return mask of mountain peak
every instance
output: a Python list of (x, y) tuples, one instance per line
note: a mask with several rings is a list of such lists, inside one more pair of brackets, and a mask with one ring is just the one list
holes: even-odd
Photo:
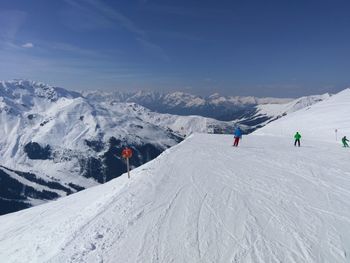
[(56, 87), (51, 86), (44, 83), (28, 80), (24, 80), (20, 79), (18, 80), (4, 81), (0, 82), (0, 95), (5, 95), (8, 97), (14, 98), (20, 100), (24, 103), (29, 100), (35, 97), (40, 98), (47, 99), (51, 101), (56, 101), (60, 98), (64, 97), (69, 98), (76, 98), (81, 96), (81, 94), (77, 92), (67, 90), (62, 88)]
[(208, 96), (209, 99), (217, 99), (222, 96), (218, 93), (214, 93)]

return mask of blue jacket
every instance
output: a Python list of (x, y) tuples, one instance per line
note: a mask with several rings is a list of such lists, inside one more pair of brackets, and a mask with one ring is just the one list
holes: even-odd
[(240, 128), (236, 128), (234, 132), (234, 137), (238, 137), (241, 138), (242, 136), (242, 132)]

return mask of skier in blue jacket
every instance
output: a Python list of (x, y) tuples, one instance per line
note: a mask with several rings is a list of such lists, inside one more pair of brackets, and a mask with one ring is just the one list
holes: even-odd
[(237, 127), (234, 132), (234, 142), (233, 146), (237, 147), (239, 143), (239, 141), (242, 137), (242, 130), (238, 127)]

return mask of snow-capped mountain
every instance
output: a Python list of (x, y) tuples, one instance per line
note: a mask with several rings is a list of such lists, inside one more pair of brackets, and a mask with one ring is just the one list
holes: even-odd
[(123, 146), (131, 146), (134, 151), (134, 156), (131, 161), (132, 166), (138, 166), (156, 157), (163, 151), (181, 141), (183, 137), (193, 132), (206, 132), (208, 128), (217, 129), (233, 128), (230, 124), (196, 116), (188, 117), (154, 113), (147, 109), (134, 103), (120, 103), (113, 101), (91, 101), (77, 93), (35, 82), (27, 81), (2, 81), (0, 85), (0, 153), (1, 157), (0, 166), (1, 179), (0, 198), (0, 213), (10, 212), (75, 192), (109, 180), (118, 176), (125, 172), (125, 164), (120, 155)]
[(255, 106), (262, 104), (284, 104), (291, 101), (293, 99), (267, 98), (229, 96), (222, 96), (217, 93), (207, 97), (203, 97), (183, 92), (162, 93), (156, 92), (140, 91), (127, 93), (119, 92), (108, 93), (94, 92), (84, 92), (85, 96), (92, 100), (102, 101), (111, 100), (122, 102), (134, 102), (145, 107), (157, 112), (188, 116), (189, 115), (198, 115), (213, 118), (224, 121), (231, 121), (237, 119), (248, 110), (255, 108)]
[[(350, 90), (346, 90), (312, 106), (287, 115), (250, 135), (244, 137), (238, 148), (232, 148), (232, 136), (220, 135), (196, 134), (188, 137), (185, 141), (167, 150), (154, 160), (133, 170), (130, 180), (125, 174), (105, 184), (91, 188), (50, 203), (0, 217), (0, 260), (7, 262), (188, 262), (305, 262), (313, 263), (324, 262), (348, 262), (350, 253), (350, 202), (349, 195), (350, 183), (349, 150), (330, 138), (335, 126), (344, 134), (350, 134)], [(295, 149), (291, 136), (297, 128), (303, 135), (302, 147)]]
[(105, 92), (85, 92), (86, 97), (93, 101), (133, 102), (158, 112), (173, 114), (177, 114), (185, 116), (194, 115), (209, 117), (225, 121), (230, 121), (241, 126), (249, 133), (287, 114), (312, 105), (329, 97), (329, 94), (302, 97), (297, 99), (264, 98), (231, 96), (225, 97), (217, 93), (205, 98), (182, 92), (165, 93), (140, 91), (135, 93), (129, 93), (115, 92), (111, 93)]

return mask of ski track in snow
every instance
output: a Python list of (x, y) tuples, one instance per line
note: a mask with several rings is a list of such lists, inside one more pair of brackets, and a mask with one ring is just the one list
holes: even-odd
[(298, 148), (292, 145), (293, 141), (283, 138), (251, 135), (244, 137), (238, 148), (232, 147), (232, 136), (196, 134), (164, 153), (158, 158), (132, 171), (132, 179), (128, 181), (125, 175), (106, 184), (89, 189), (54, 202), (16, 213), (0, 217), (0, 262), (199, 262), (350, 262), (350, 171), (348, 160), (350, 151), (332, 143), (307, 143)]

